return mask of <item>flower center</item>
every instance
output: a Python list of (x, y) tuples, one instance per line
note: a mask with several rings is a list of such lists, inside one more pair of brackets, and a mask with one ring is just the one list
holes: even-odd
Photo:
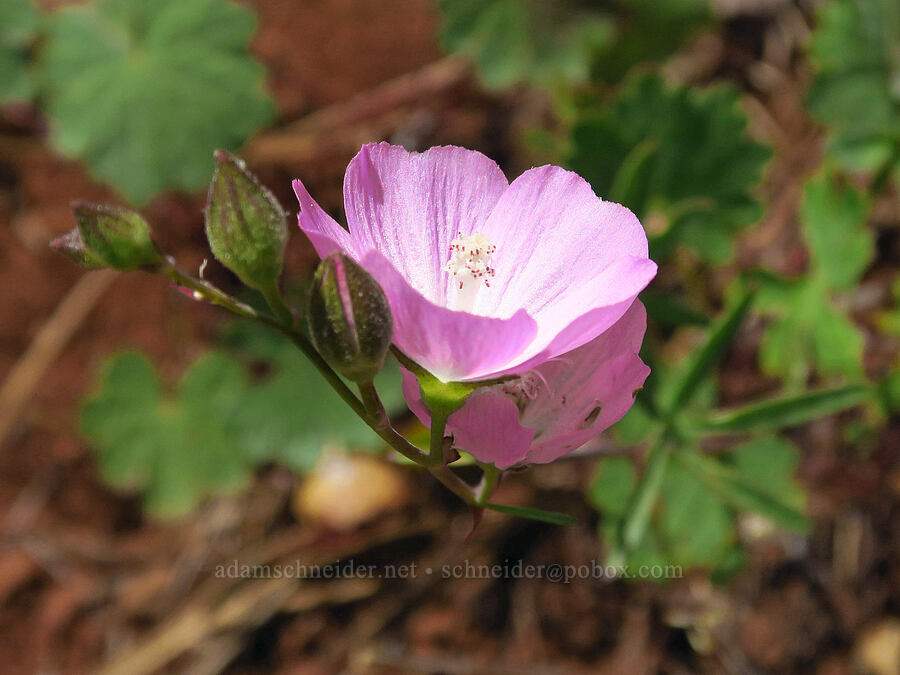
[(452, 310), (473, 311), (477, 294), (482, 284), (488, 288), (495, 271), (491, 264), (496, 247), (484, 234), (477, 232), (470, 235), (459, 234), (449, 245), (450, 257), (442, 269), (450, 274), (454, 281), (455, 295), (449, 298)]

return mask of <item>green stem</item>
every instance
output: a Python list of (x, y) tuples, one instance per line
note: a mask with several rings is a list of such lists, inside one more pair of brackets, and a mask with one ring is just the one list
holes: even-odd
[(479, 506), (474, 493), (469, 485), (459, 478), (447, 465), (440, 465), (428, 467), (429, 472), (449, 489), (462, 499), (468, 505), (473, 507)]
[(610, 564), (624, 564), (628, 557), (642, 542), (646, 534), (654, 506), (658, 498), (671, 453), (666, 436), (660, 434), (652, 444), (644, 474), (630, 502), (626, 518), (620, 525), (618, 547), (610, 555)]
[[(194, 291), (200, 297), (243, 317), (258, 321), (284, 334), (300, 349), (337, 393), (364, 422), (393, 449), (417, 464), (426, 468), (438, 480), (470, 506), (475, 506), (475, 497), (471, 488), (448, 468), (433, 460), (394, 429), (372, 383), (360, 386), (361, 400), (354, 394), (340, 377), (327, 363), (315, 349), (311, 342), (301, 333), (296, 332), (293, 326), (293, 317), (288, 309), (284, 319), (289, 322), (284, 323), (233, 298), (207, 282), (191, 277), (176, 268), (172, 259), (168, 257), (158, 270), (178, 284)], [(442, 437), (444, 424), (440, 431)]]
[(447, 419), (448, 416), (435, 411), (431, 411), (430, 443), (428, 460), (431, 465), (438, 465), (444, 463), (444, 437)]
[(483, 474), (482, 482), (477, 492), (476, 500), (479, 505), (484, 505), (491, 495), (502, 472), (502, 471), (492, 464), (487, 464), (479, 463), (479, 466), (482, 468)]
[(279, 319), (285, 324), (293, 327), (296, 321), (292, 311), (283, 300), (277, 288), (277, 284), (273, 284), (272, 288), (262, 293), (268, 305)]

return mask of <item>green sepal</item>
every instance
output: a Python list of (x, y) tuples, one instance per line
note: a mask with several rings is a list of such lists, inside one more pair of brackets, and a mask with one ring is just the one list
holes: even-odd
[(110, 267), (122, 270), (131, 270), (154, 266), (162, 262), (162, 256), (151, 239), (149, 225), (139, 213), (124, 207), (105, 204), (95, 204), (84, 202), (72, 202), (72, 209), (77, 221), (80, 235), (86, 258), (94, 264), (99, 261)]
[(67, 257), (80, 266), (89, 269), (99, 269), (107, 267), (105, 263), (89, 251), (85, 246), (80, 230), (77, 227), (67, 233), (56, 238), (50, 242), (50, 247)]
[(209, 188), (205, 212), (206, 232), (211, 251), (220, 262), (239, 277), (243, 283), (267, 295), (277, 294), (277, 283), (282, 271), (284, 252), (288, 236), (285, 213), (276, 199), (247, 168), (241, 159), (220, 149), (215, 153), (216, 169)]

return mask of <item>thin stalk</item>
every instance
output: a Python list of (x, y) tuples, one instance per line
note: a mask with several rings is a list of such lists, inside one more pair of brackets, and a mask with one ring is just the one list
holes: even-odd
[(474, 493), (470, 486), (458, 476), (446, 465), (427, 466), (429, 472), (438, 480), (457, 495), (468, 505), (472, 507), (479, 506)]
[(479, 505), (483, 505), (490, 497), (502, 472), (502, 471), (492, 464), (488, 464), (478, 463), (482, 469), (483, 473), (482, 481), (477, 492), (476, 500)]
[(432, 411), (431, 416), (430, 443), (428, 460), (431, 465), (438, 465), (444, 463), (444, 438), (447, 420), (447, 416), (434, 411)]
[[(226, 294), (208, 282), (194, 278), (177, 269), (171, 259), (167, 258), (158, 270), (178, 284), (194, 291), (201, 297), (240, 316), (258, 321), (284, 334), (300, 349), (337, 393), (364, 422), (393, 449), (417, 464), (426, 468), (438, 480), (470, 506), (475, 506), (475, 497), (470, 487), (448, 468), (439, 463), (435, 465), (429, 455), (425, 454), (394, 429), (372, 384), (360, 387), (362, 401), (354, 394), (340, 377), (327, 363), (304, 335), (293, 330), (293, 315), (287, 325), (270, 315), (262, 313)], [(444, 425), (440, 425), (442, 438)]]
[(262, 293), (268, 305), (279, 319), (285, 324), (293, 327), (296, 321), (292, 311), (283, 300), (279, 292), (276, 283), (271, 289)]
[(624, 564), (628, 557), (641, 543), (649, 526), (653, 508), (658, 498), (671, 453), (669, 441), (664, 432), (660, 429), (651, 445), (644, 474), (633, 496), (630, 500), (625, 520), (620, 523), (618, 541), (615, 550), (611, 551), (609, 563), (615, 565)]

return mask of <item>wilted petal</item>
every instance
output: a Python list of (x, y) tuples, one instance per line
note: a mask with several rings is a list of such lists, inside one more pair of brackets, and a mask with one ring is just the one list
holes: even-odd
[(646, 329), (646, 312), (641, 302), (634, 302), (622, 318), (604, 334), (576, 350), (541, 365), (533, 371), (537, 381), (538, 392), (532, 400), (527, 401), (520, 419), (522, 424), (537, 430), (527, 461), (536, 463), (548, 462), (580, 446), (620, 419), (633, 404), (635, 393), (643, 384), (650, 371), (637, 355)]
[[(462, 409), (451, 415), (452, 424), (448, 423), (447, 432), (454, 435), (454, 446), (467, 451), (480, 461), (493, 464), (502, 469), (524, 461), (534, 435), (534, 430), (522, 427), (519, 421), (519, 410), (512, 399), (490, 388), (474, 392)], [(430, 426), (430, 416), (422, 401), (421, 392), (415, 376), (403, 369), (403, 391), (409, 407), (424, 425)]]
[(410, 285), (434, 303), (444, 304), (449, 278), (441, 269), (448, 259), (450, 242), (459, 233), (468, 234), (480, 228), (508, 186), (506, 178), (495, 162), (478, 152), (451, 146), (434, 147), (423, 153), (411, 153), (400, 147), (382, 143), (365, 145), (348, 165), (344, 185), (344, 202), (349, 228), (360, 256), (371, 250), (377, 250), (387, 258)]
[[(478, 390), (468, 399), (463, 407), (448, 418), (447, 432), (454, 435), (456, 445), (481, 461), (494, 463), (500, 469), (516, 463), (546, 463), (576, 449), (620, 419), (633, 404), (635, 392), (641, 387), (650, 371), (637, 355), (646, 327), (646, 313), (641, 303), (635, 302), (617, 323), (605, 333), (588, 344), (527, 373), (519, 380)], [(414, 376), (404, 374), (404, 392), (408, 405), (425, 425), (430, 421)], [(512, 409), (516, 412), (513, 424)]]

